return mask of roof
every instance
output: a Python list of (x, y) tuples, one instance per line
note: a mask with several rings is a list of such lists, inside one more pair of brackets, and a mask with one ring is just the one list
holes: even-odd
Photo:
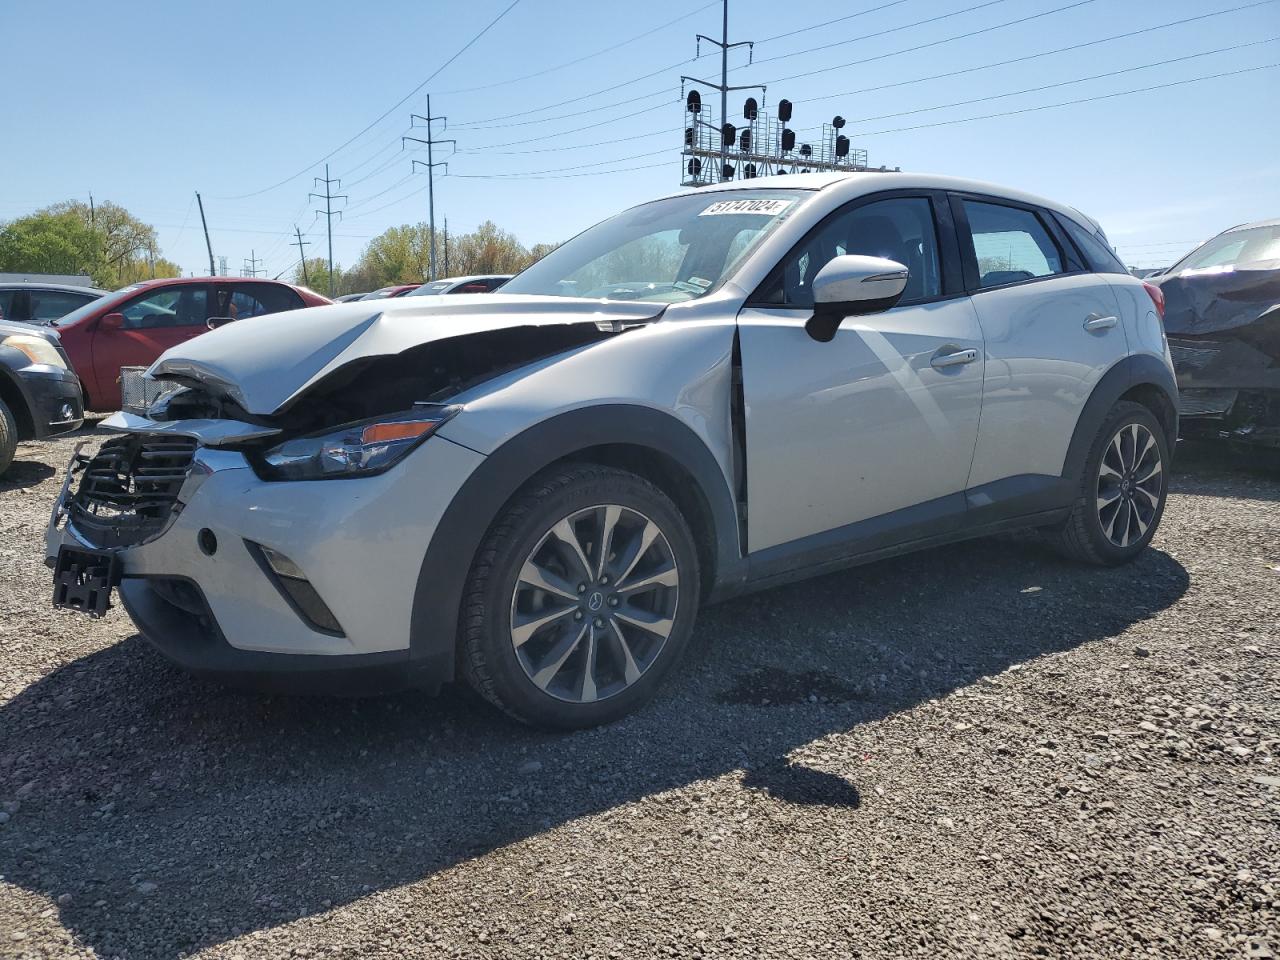
[(77, 274), (68, 275), (20, 272), (0, 272), (0, 283), (19, 282), (26, 282), (60, 284), (86, 286), (92, 283), (92, 279), (89, 275)]
[(1280, 226), (1280, 218), (1264, 220), (1242, 224), (1229, 228), (1222, 232), (1226, 233), (1259, 228)]
[(197, 276), (189, 277), (156, 278), (140, 281), (121, 289), (139, 289), (178, 284), (207, 283), (228, 283), (232, 284), (247, 283), (264, 283), (280, 285), (301, 289), (290, 283), (280, 280), (265, 278), (218, 276)]
[(98, 297), (105, 295), (108, 291), (88, 286), (32, 280), (30, 281), (0, 281), (0, 289), (7, 290), (32, 290), (66, 292), (82, 294)]
[(994, 183), (942, 175), (893, 171), (866, 171), (847, 173), (816, 173), (769, 176), (673, 191), (658, 199), (697, 193), (765, 189), (838, 190), (849, 199), (880, 190), (911, 189), (933, 189), (975, 192), (1049, 208), (1086, 223), (1092, 222), (1077, 210), (1063, 203)]

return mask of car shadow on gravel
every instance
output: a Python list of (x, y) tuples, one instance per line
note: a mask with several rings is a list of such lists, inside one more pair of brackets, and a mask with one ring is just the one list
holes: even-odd
[(56, 473), (53, 467), (39, 461), (15, 460), (0, 478), (0, 493), (37, 486), (51, 477)]
[(1112, 644), (1125, 628), (1172, 605), (1188, 588), (1188, 574), (1172, 556), (1153, 548), (1125, 569), (1105, 570), (1071, 565), (1032, 543), (1002, 539), (965, 544), (848, 571), (706, 609), (684, 667), (652, 705), (611, 727), (574, 734), (549, 734), (511, 725), (461, 692), (355, 700), (252, 696), (186, 677), (135, 637), (57, 668), (0, 709), (0, 876), (56, 905), (63, 925), (100, 955), (169, 959), (240, 935), (328, 911), (382, 890), (429, 878), (461, 861), (647, 796), (728, 774), (780, 804), (821, 804), (859, 817), (858, 770), (817, 770), (794, 759), (801, 747), (966, 686), (1023, 662), (1096, 641)]

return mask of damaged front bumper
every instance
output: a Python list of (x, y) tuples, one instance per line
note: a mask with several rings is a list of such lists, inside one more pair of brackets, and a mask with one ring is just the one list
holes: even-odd
[[(131, 417), (110, 461), (77, 454), (50, 519), (46, 540), (46, 561), (54, 567), (62, 549), (107, 551), (118, 561), (120, 599), (142, 634), (168, 657), (189, 670), (253, 680), (288, 674), (290, 686), (304, 674), (345, 686), (359, 667), (393, 675), (397, 683), (432, 684), (432, 678), (416, 675), (410, 648), (410, 622), (425, 550), (449, 501), (484, 457), (442, 438), (430, 439), (387, 474), (356, 479), (286, 482), (261, 480), (242, 453), (205, 444), (222, 443), (236, 430), (224, 421), (155, 423)], [(192, 437), (196, 443), (170, 508), (150, 512), (147, 528), (128, 527), (135, 518), (100, 517), (85, 506), (107, 468), (139, 474), (174, 437)], [(110, 476), (111, 490), (121, 490), (119, 473)], [(119, 430), (127, 421), (112, 418)]]
[(1182, 338), (1169, 336), (1169, 346), (1178, 380), (1182, 436), (1194, 439), (1212, 439), (1280, 449), (1280, 362), (1250, 343), (1241, 340), (1214, 338)]

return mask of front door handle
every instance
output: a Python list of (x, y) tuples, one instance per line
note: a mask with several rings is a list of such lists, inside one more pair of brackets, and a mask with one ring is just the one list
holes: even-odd
[(1115, 327), (1118, 322), (1118, 318), (1113, 315), (1109, 315), (1105, 316), (1097, 314), (1091, 314), (1086, 319), (1083, 326), (1086, 331), (1097, 331), (1109, 329)]
[(978, 359), (978, 350), (970, 348), (947, 353), (939, 353), (931, 359), (930, 364), (933, 368), (938, 369), (966, 364), (974, 362)]

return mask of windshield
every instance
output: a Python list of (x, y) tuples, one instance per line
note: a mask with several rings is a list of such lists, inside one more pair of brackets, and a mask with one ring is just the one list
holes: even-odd
[(763, 189), (695, 193), (664, 199), (633, 208), (588, 229), (550, 253), (501, 287), (503, 293), (649, 301), (672, 303), (701, 297), (734, 272), (745, 257), (792, 212), (809, 192), (800, 190)]
[(77, 309), (53, 321), (52, 325), (56, 327), (63, 327), (72, 325), (90, 315), (101, 311), (105, 313), (110, 312), (109, 308), (122, 302), (130, 296), (136, 289), (138, 285), (130, 285), (98, 299), (90, 301)]
[(1199, 269), (1220, 268), (1265, 261), (1280, 260), (1280, 224), (1232, 231), (1219, 235), (1203, 244), (1171, 269), (1170, 273)]
[(454, 281), (450, 280), (443, 280), (425, 284), (405, 294), (406, 297), (434, 295), (445, 291), (452, 286)]

